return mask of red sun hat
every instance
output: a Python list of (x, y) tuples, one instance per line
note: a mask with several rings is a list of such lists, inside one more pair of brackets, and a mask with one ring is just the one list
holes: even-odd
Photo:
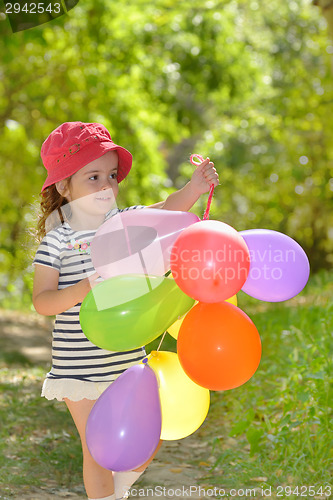
[(48, 174), (47, 178), (42, 188), (42, 192), (49, 186), (70, 176), (92, 161), (100, 157), (109, 151), (117, 150), (118, 156), (118, 167), (117, 180), (119, 184), (128, 174), (132, 165), (132, 156), (129, 151), (113, 142), (108, 131), (103, 125), (98, 123), (67, 122), (54, 129), (41, 146), (41, 157)]

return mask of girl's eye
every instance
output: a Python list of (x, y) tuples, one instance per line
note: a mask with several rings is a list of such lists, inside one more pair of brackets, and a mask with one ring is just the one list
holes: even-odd
[[(89, 180), (96, 180), (98, 179), (98, 175), (94, 175), (90, 177), (89, 176)], [(115, 179), (117, 178), (117, 173), (112, 173), (111, 175), (110, 173), (110, 178)]]

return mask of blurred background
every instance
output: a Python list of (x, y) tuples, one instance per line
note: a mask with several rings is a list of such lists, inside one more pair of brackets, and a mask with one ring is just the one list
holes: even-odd
[[(40, 190), (46, 175), (40, 156), (40, 145), (52, 130), (64, 121), (101, 122), (108, 128), (113, 139), (134, 153), (132, 174), (121, 186), (118, 205), (149, 204), (162, 200), (189, 180), (194, 167), (188, 161), (192, 152), (211, 157), (219, 171), (221, 184), (215, 191), (210, 218), (224, 221), (237, 229), (266, 228), (280, 231), (297, 240), (307, 252), (313, 273), (331, 267), (333, 260), (333, 138), (332, 105), (333, 101), (332, 70), (333, 44), (328, 35), (333, 2), (302, 0), (262, 2), (258, 0), (182, 0), (126, 1), (84, 0), (66, 15), (35, 28), (13, 34), (6, 14), (0, 13), (0, 200), (1, 228), (0, 269), (0, 300), (2, 308), (31, 309), (32, 270), (31, 263), (37, 243), (30, 233), (35, 224)], [(201, 217), (208, 199), (204, 195), (194, 210)]]

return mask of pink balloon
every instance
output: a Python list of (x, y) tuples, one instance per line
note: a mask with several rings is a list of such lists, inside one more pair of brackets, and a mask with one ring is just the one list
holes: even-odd
[(157, 380), (153, 370), (147, 364), (138, 364), (129, 368), (124, 372), (107, 388), (94, 405), (87, 420), (86, 431), (86, 439), (89, 450), (96, 463), (109, 470), (118, 471), (132, 470), (140, 466), (148, 460), (156, 449), (160, 439), (161, 429), (161, 410)]
[(109, 219), (98, 229), (91, 245), (91, 253), (93, 265), (102, 278), (107, 279), (114, 276), (124, 274), (146, 274), (163, 276), (170, 268), (170, 255), (173, 244), (183, 229), (200, 220), (195, 214), (187, 212), (173, 211), (158, 209), (148, 208), (137, 210), (130, 210), (119, 213)]

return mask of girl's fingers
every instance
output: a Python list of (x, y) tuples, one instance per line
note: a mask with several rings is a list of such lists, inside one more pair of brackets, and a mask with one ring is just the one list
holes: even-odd
[(199, 165), (198, 169), (200, 169), (204, 178), (206, 182), (210, 184), (214, 184), (215, 187), (219, 185), (219, 177), (213, 162), (211, 162), (209, 158), (207, 158)]
[(200, 165), (197, 166), (202, 170), (204, 170), (209, 163), (211, 163), (209, 158), (206, 158), (202, 163), (201, 161)]
[(208, 175), (205, 175), (205, 179), (207, 183), (214, 184), (214, 186), (217, 186), (219, 183), (219, 178), (217, 173), (215, 172), (212, 173)]
[(204, 164), (203, 163), (199, 166), (202, 167), (202, 171), (205, 173), (210, 171), (211, 170), (217, 171), (216, 170), (214, 166), (214, 163), (210, 161), (209, 162)]
[(213, 167), (209, 167), (207, 168), (203, 171), (204, 175), (218, 175), (216, 169)]
[(217, 180), (218, 182), (219, 177), (218, 173), (217, 173), (215, 168), (213, 167), (208, 167), (203, 173), (206, 180), (209, 181)]

